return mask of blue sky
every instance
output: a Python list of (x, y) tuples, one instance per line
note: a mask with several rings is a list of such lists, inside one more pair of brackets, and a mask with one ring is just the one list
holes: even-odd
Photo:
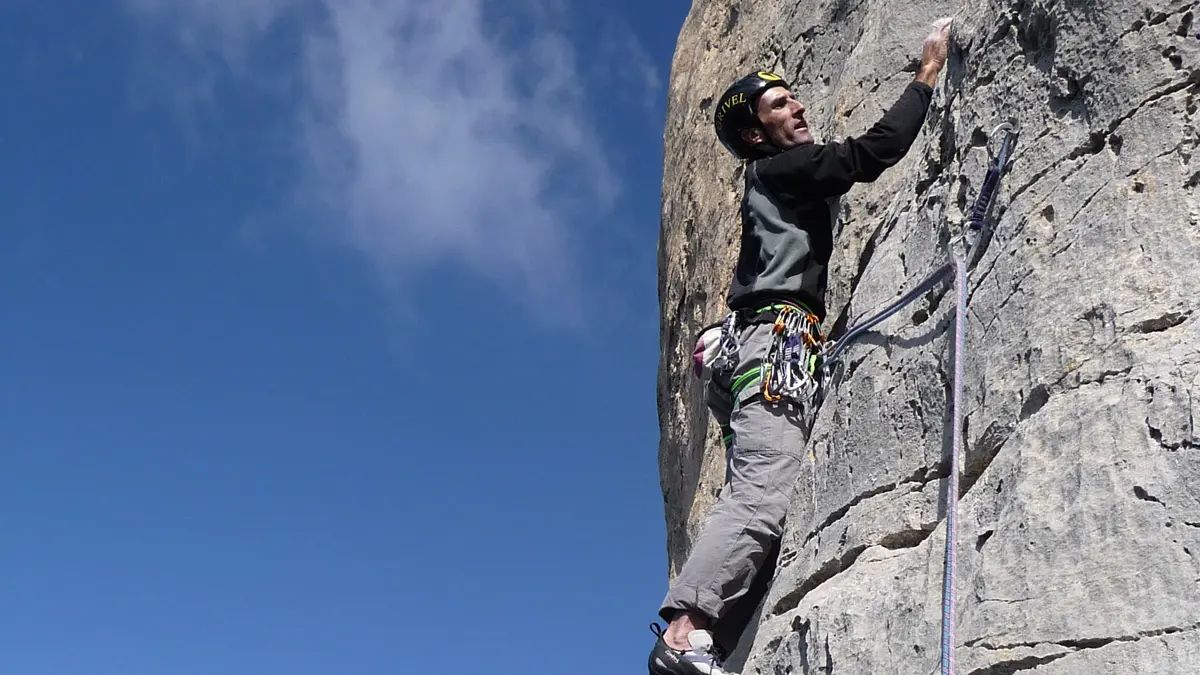
[(666, 568), (655, 396), (659, 328), (655, 270), (665, 89), (672, 51), (689, 3), (442, 0), (122, 0), (110, 2), (12, 0), (1, 14), (0, 193), (6, 211), (0, 237), (3, 372), (0, 378), (0, 510), (5, 553), (0, 558), (0, 672), (13, 675), (289, 674), (641, 672), (652, 638), (647, 627), (665, 590)]

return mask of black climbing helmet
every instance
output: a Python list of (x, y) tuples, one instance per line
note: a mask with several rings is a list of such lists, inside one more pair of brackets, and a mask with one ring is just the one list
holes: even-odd
[(750, 144), (743, 140), (740, 134), (741, 130), (750, 127), (763, 127), (756, 113), (757, 101), (762, 92), (772, 87), (790, 88), (788, 84), (782, 77), (767, 71), (757, 71), (741, 78), (728, 88), (720, 98), (714, 114), (714, 125), (718, 137), (727, 150), (740, 159), (748, 159), (761, 153)]

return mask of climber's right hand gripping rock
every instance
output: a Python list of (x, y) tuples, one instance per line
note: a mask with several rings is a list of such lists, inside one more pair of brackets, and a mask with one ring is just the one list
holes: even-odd
[(929, 33), (925, 39), (922, 50), (920, 71), (917, 79), (921, 80), (932, 86), (947, 60), (948, 47), (952, 17), (943, 17), (934, 22)]

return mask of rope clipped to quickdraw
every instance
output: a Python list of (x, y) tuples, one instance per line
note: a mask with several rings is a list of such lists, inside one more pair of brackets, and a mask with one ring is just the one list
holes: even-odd
[(992, 161), (968, 221), (968, 228), (978, 233), (975, 242), (967, 247), (962, 256), (952, 253), (955, 274), (957, 302), (955, 313), (953, 390), (951, 399), (952, 441), (946, 503), (946, 525), (942, 617), (941, 675), (954, 675), (956, 662), (955, 654), (957, 615), (957, 507), (959, 496), (959, 459), (963, 454), (963, 403), (966, 337), (966, 320), (968, 296), (968, 265), (976, 262), (990, 239), (990, 229), (986, 225), (994, 200), (994, 195), (1016, 139), (1016, 132), (1010, 124), (1002, 124), (993, 131), (993, 137), (1003, 129), (1005, 133), (999, 152), (993, 157), (989, 145), (989, 155)]
[[(833, 375), (846, 348), (869, 330), (928, 292), (953, 273), (956, 281), (957, 300), (954, 333), (954, 379), (951, 400), (953, 426), (949, 476), (947, 490), (946, 532), (942, 613), (941, 675), (954, 675), (957, 613), (957, 505), (959, 494), (959, 458), (963, 451), (963, 414), (964, 366), (966, 339), (967, 281), (968, 269), (976, 263), (990, 240), (989, 218), (1001, 177), (1009, 161), (1018, 133), (1011, 124), (1005, 123), (994, 128), (989, 140), (1004, 132), (998, 152), (993, 153), (990, 142), (988, 147), (989, 167), (976, 200), (969, 212), (962, 238), (965, 250), (959, 255), (953, 251), (953, 242), (949, 244), (951, 261), (940, 267), (907, 293), (874, 315), (856, 325), (834, 343), (827, 342), (820, 367), (818, 397), (822, 398), (833, 381)], [(968, 233), (974, 234), (973, 242), (967, 241)]]

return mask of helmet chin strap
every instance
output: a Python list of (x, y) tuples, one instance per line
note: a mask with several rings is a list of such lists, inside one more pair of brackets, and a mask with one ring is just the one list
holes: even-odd
[(761, 121), (756, 118), (757, 127), (762, 133), (764, 140), (751, 146), (755, 153), (760, 156), (755, 159), (763, 157), (773, 156), (782, 153), (783, 149), (778, 147), (770, 138), (770, 137)]
[(754, 159), (772, 156), (782, 153), (782, 149), (778, 147), (771, 141), (767, 140), (752, 146), (753, 152), (759, 156)]

